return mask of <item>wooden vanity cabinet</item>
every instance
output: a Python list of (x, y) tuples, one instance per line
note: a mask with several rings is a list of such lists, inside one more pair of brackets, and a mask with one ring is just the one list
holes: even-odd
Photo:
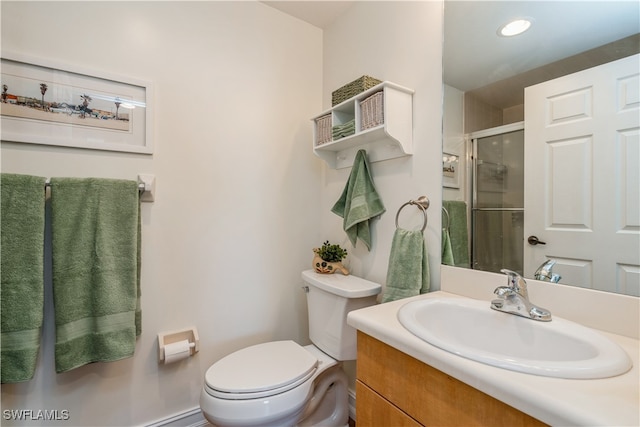
[(368, 335), (358, 331), (357, 375), (356, 388), (356, 427), (383, 426), (403, 427), (408, 426), (506, 426), (510, 427), (525, 426), (545, 426), (542, 422), (440, 371)]

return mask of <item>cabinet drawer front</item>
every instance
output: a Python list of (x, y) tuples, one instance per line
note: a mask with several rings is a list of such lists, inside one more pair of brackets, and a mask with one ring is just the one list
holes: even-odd
[(420, 423), (426, 425), (451, 426), (541, 426), (545, 424), (494, 398), (359, 331), (358, 338), (357, 379), (385, 398)]
[(356, 381), (356, 413), (357, 417), (356, 426), (361, 427), (387, 426), (402, 427), (420, 427), (421, 425), (399, 409), (390, 403), (368, 387), (359, 381)]

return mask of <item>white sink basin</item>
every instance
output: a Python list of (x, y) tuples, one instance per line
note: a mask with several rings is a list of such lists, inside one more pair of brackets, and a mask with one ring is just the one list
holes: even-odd
[(549, 322), (541, 322), (492, 310), (488, 301), (452, 298), (415, 300), (402, 306), (398, 313), (399, 322), (413, 334), (425, 341), (448, 352), (489, 365), (535, 375), (573, 379), (591, 379), (611, 377), (627, 372), (633, 366), (630, 358), (617, 344), (598, 332), (570, 321), (555, 317)]

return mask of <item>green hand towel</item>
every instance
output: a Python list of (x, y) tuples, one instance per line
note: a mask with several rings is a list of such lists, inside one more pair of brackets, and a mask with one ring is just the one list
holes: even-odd
[(43, 281), (44, 259), (45, 178), (25, 175), (0, 174), (1, 207), (1, 260), (0, 264), (1, 282), (1, 352), (0, 369), (1, 383), (12, 383), (30, 380), (35, 372), (40, 340), (43, 317), (44, 286)]
[(382, 303), (388, 302), (413, 296), (428, 292), (430, 287), (430, 276), (427, 252), (422, 231), (410, 231), (398, 228), (395, 232), (393, 237), (385, 288), (382, 299)]
[(449, 233), (454, 264), (450, 264), (459, 267), (470, 267), (469, 256), (468, 230), (467, 225), (467, 204), (463, 201), (444, 200), (443, 206), (449, 214)]
[(450, 236), (448, 231), (443, 228), (442, 231), (442, 245), (441, 264), (453, 266), (455, 265), (454, 258), (452, 250)]
[(136, 336), (140, 333), (139, 276), (139, 199), (137, 182), (126, 180), (63, 178), (51, 179), (53, 281), (56, 330), (55, 361), (57, 372), (64, 372), (91, 362), (119, 360), (134, 355)]
[(375, 217), (385, 212), (385, 208), (375, 188), (366, 156), (365, 150), (359, 150), (356, 155), (350, 176), (341, 196), (332, 208), (332, 212), (343, 218), (343, 228), (354, 247), (358, 238), (364, 243), (369, 251), (371, 247), (370, 220)]

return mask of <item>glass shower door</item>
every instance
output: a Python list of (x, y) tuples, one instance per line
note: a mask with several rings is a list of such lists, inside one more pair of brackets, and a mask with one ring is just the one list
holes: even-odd
[(474, 153), (471, 245), (472, 265), (474, 269), (493, 272), (499, 272), (503, 267), (523, 274), (524, 174), (524, 130), (517, 131), (474, 139)]

